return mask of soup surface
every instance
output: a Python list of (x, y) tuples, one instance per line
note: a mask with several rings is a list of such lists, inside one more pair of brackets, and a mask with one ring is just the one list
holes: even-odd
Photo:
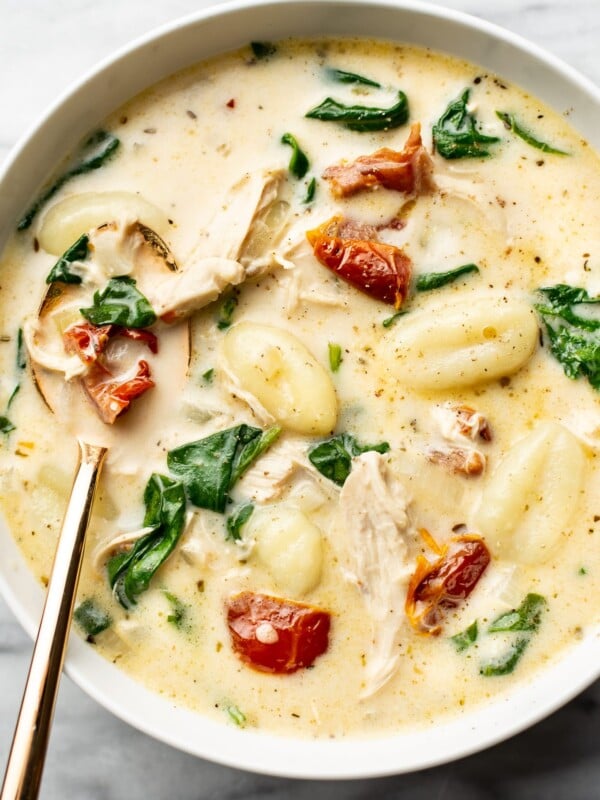
[[(2, 383), (1, 501), (7, 521), (34, 573), (46, 583), (75, 466), (77, 434), (110, 445), (90, 529), (76, 612), (77, 627), (101, 654), (168, 699), (233, 724), (305, 737), (375, 736), (460, 713), (531, 678), (598, 621), (600, 492), (599, 443), (600, 162), (563, 117), (486, 70), (425, 50), (371, 40), (258, 43), (177, 74), (135, 98), (106, 121), (100, 133), (56, 173), (68, 177), (25, 218), (3, 253), (0, 316)], [(53, 416), (37, 390), (32, 375), (58, 408)]]

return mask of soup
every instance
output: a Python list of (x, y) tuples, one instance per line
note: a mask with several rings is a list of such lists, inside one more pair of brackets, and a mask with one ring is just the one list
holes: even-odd
[[(172, 701), (242, 727), (313, 737), (373, 736), (459, 714), (530, 679), (598, 619), (598, 508), (597, 304), (599, 159), (562, 118), (498, 76), (430, 51), (373, 41), (326, 40), (255, 44), (173, 76), (120, 108), (62, 170), (22, 219), (2, 258), (3, 394), (2, 503), (10, 528), (37, 577), (46, 582), (76, 461), (75, 435), (82, 433), (82, 402), (87, 410), (84, 433), (110, 443), (90, 531), (75, 616), (78, 630), (108, 659)], [(60, 409), (53, 417), (31, 378), (60, 389)]]

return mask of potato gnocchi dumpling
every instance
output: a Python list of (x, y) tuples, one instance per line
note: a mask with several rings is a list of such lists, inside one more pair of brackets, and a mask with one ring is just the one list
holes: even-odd
[(318, 527), (301, 511), (289, 505), (279, 504), (268, 506), (254, 513), (247, 527), (247, 535), (254, 540), (254, 555), (272, 577), (278, 590), (295, 599), (299, 599), (317, 586), (321, 578), (323, 555), (322, 535)]
[(112, 191), (108, 192), (89, 192), (69, 196), (53, 205), (44, 216), (37, 237), (40, 245), (47, 252), (60, 257), (80, 236), (101, 225), (119, 220), (139, 221), (163, 237), (169, 229), (167, 216), (158, 208), (138, 195), (123, 191)]
[(438, 300), (400, 321), (385, 345), (385, 357), (393, 376), (402, 383), (423, 390), (444, 390), (475, 385), (513, 374), (527, 362), (535, 350), (538, 340), (538, 324), (533, 309), (523, 301), (512, 299), (503, 295), (483, 295), (465, 298), (449, 303)]
[(333, 431), (337, 416), (337, 398), (332, 382), (325, 370), (297, 337), (283, 329), (251, 322), (243, 322), (231, 328), (226, 335), (223, 344), (223, 355), (226, 366), (237, 379), (244, 390), (251, 393), (276, 420), (288, 430), (308, 435), (324, 435)]
[(528, 564), (542, 564), (551, 557), (561, 537), (570, 534), (569, 522), (575, 517), (585, 483), (586, 460), (581, 444), (573, 434), (564, 427), (553, 422), (543, 422), (538, 425), (529, 436), (517, 442), (509, 451), (491, 477), (482, 497), (476, 520), (497, 556)]

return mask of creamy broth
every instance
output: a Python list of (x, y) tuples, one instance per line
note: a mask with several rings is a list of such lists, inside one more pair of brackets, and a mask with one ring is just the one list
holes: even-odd
[[(200, 309), (191, 316), (192, 354), (185, 382), (163, 354), (183, 346), (186, 322), (156, 325), (160, 352), (147, 356), (157, 386), (116, 423), (88, 538), (78, 603), (90, 599), (113, 620), (89, 645), (158, 693), (216, 719), (286, 734), (321, 737), (378, 735), (461, 713), (528, 680), (598, 621), (600, 496), (598, 395), (585, 378), (570, 380), (549, 350), (549, 337), (534, 307), (539, 287), (567, 284), (600, 294), (600, 164), (597, 156), (558, 113), (481, 68), (421, 49), (369, 41), (279, 42), (275, 53), (256, 59), (249, 48), (208, 61), (159, 83), (120, 109), (104, 125), (122, 144), (106, 165), (65, 184), (26, 231), (13, 236), (3, 256), (0, 318), (3, 408), (19, 378), (20, 390), (6, 413), (15, 429), (6, 434), (0, 454), (3, 511), (31, 569), (46, 583), (76, 459), (75, 420), (53, 418), (36, 391), (29, 371), (14, 372), (17, 330), (35, 314), (56, 258), (82, 233), (113, 221), (117, 232), (90, 232), (97, 278), (86, 260), (82, 290), (89, 301), (108, 281), (104, 252), (135, 258), (118, 237), (136, 219), (131, 200), (111, 200), (112, 214), (78, 230), (59, 248), (64, 199), (87, 192), (130, 192), (156, 208), (139, 210), (139, 219), (163, 236), (184, 276), (199, 259), (215, 270), (245, 270), (246, 276), (191, 293)], [(243, 423), (264, 430), (280, 424), (283, 432), (232, 488), (225, 514), (187, 504), (185, 527), (173, 551), (127, 610), (111, 591), (105, 568), (119, 536), (126, 551), (144, 526), (143, 490), (153, 472), (168, 476), (167, 452)], [(408, 95), (411, 123), (418, 122), (433, 165), (432, 186), (406, 193), (378, 186), (345, 198), (335, 197), (324, 170), (386, 147), (402, 152), (411, 126), (361, 133), (303, 115), (329, 96), (348, 104), (391, 107), (400, 88)], [(244, 590), (295, 601), (330, 613), (329, 647), (306, 668), (282, 675), (256, 671), (234, 653), (224, 603)], [(351, 220), (379, 240), (402, 250), (412, 261), (412, 279), (401, 317), (388, 321), (398, 310), (340, 279), (318, 261), (305, 235), (335, 216)], [(419, 555), (434, 565), (439, 556), (423, 528), (441, 545), (466, 534), (481, 534), (492, 559), (466, 600), (443, 609), (437, 636), (412, 625), (404, 605)], [(483, 133), (494, 138), (487, 158), (446, 159), (431, 150), (431, 128), (468, 86), (468, 106)], [(309, 447), (346, 431), (360, 443), (389, 444), (389, 451), (356, 454), (343, 489), (320, 473), (307, 458)], [(480, 670), (515, 646), (515, 631), (489, 632), (490, 625), (533, 593), (546, 599), (536, 630), (519, 634), (526, 643), (511, 674), (485, 676)], [(238, 246), (242, 221), (269, 196), (270, 220), (282, 216), (263, 243)], [(422, 273), (445, 271), (471, 262), (480, 269), (432, 291), (416, 291), (415, 282)], [(523, 127), (568, 156), (540, 151), (505, 128), (495, 111), (511, 112)], [(137, 282), (159, 314), (171, 312), (171, 274), (159, 286)], [(289, 131), (311, 161), (302, 179), (288, 169), (292, 150), (280, 140)], [(227, 537), (226, 516), (247, 501), (255, 506), (237, 541)], [(334, 82), (326, 67), (368, 76), (385, 88)], [(478, 620), (478, 639), (463, 651), (452, 639)], [(473, 435), (457, 428), (457, 408), (474, 409)], [(476, 336), (480, 349), (452, 360)], [(274, 402), (272, 386), (283, 380), (282, 396)], [(482, 461), (469, 475), (463, 458)], [(316, 178), (315, 197), (305, 202), (312, 177)]]

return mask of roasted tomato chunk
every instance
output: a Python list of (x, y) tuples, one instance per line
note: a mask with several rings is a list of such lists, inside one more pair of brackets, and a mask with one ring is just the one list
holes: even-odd
[(433, 163), (429, 155), (423, 146), (420, 133), (420, 126), (417, 122), (412, 127), (408, 138), (402, 151), (398, 152), (388, 148), (383, 148), (369, 155), (361, 156), (351, 163), (328, 167), (323, 174), (323, 178), (329, 181), (331, 190), (335, 197), (346, 197), (381, 186), (385, 188), (411, 195), (418, 195), (436, 188), (432, 177)]
[(347, 223), (339, 218), (333, 218), (318, 228), (307, 233), (307, 237), (319, 262), (363, 292), (376, 299), (399, 308), (407, 297), (410, 283), (412, 262), (404, 252), (395, 246), (372, 240), (345, 238), (340, 233), (347, 229)]
[(68, 353), (77, 354), (89, 367), (88, 372), (81, 379), (83, 387), (94, 404), (101, 419), (108, 424), (113, 424), (117, 418), (128, 409), (132, 401), (155, 385), (150, 376), (150, 368), (146, 360), (140, 360), (137, 365), (137, 373), (132, 377), (120, 379), (111, 372), (104, 357), (109, 341), (118, 337), (140, 342), (147, 346), (154, 355), (158, 352), (158, 338), (149, 331), (112, 325), (96, 326), (88, 322), (70, 326), (63, 334), (65, 349)]
[(440, 633), (445, 610), (455, 608), (470, 595), (490, 562), (490, 554), (482, 538), (476, 535), (464, 535), (451, 539), (436, 562), (432, 564), (423, 556), (418, 557), (416, 570), (409, 583), (405, 608), (411, 624), (420, 632), (436, 635)]
[(243, 592), (228, 599), (226, 603), (227, 620), (233, 649), (240, 659), (259, 671), (281, 674), (288, 674), (312, 665), (316, 658), (327, 650), (331, 614), (315, 607), (271, 596), (249, 592)]
[(131, 402), (155, 385), (150, 376), (150, 368), (146, 361), (142, 360), (138, 362), (137, 373), (131, 378), (120, 381), (98, 363), (93, 365), (90, 370), (82, 379), (83, 385), (90, 398), (94, 403), (103, 422), (113, 424), (117, 418), (129, 408)]

